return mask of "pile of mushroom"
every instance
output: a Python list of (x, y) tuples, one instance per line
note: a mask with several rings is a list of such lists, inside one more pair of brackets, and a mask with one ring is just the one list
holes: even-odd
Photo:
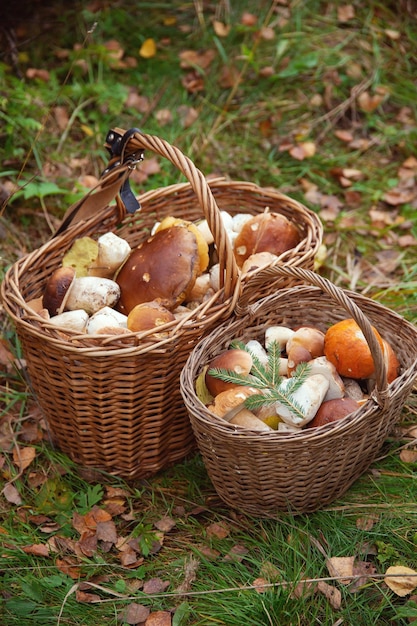
[[(152, 330), (188, 315), (199, 305), (215, 294), (219, 288), (219, 271), (213, 239), (206, 220), (195, 223), (174, 217), (167, 217), (154, 225), (149, 238), (132, 250), (128, 242), (112, 232), (105, 233), (96, 240), (91, 237), (80, 237), (63, 258), (62, 266), (55, 270), (47, 282), (42, 296), (28, 303), (32, 310), (60, 329), (91, 334), (117, 334)], [(221, 212), (223, 223), (232, 244), (236, 258), (243, 274), (271, 263), (281, 253), (297, 245), (301, 241), (298, 229), (284, 216), (266, 211), (256, 216), (249, 214), (238, 214), (233, 217), (225, 211)]]
[[(257, 340), (251, 340), (243, 344), (232, 342), (233, 347), (220, 353), (205, 366), (196, 382), (196, 392), (199, 398), (213, 414), (235, 425), (258, 431), (291, 431), (298, 432), (305, 428), (319, 427), (343, 418), (355, 411), (367, 400), (374, 385), (374, 364), (369, 347), (361, 330), (353, 318), (334, 323), (325, 333), (315, 327), (305, 326), (294, 329), (283, 326), (271, 326), (266, 328), (263, 343)], [(291, 397), (291, 403), (276, 401), (264, 403), (258, 401), (256, 410), (248, 410), (251, 403), (247, 399), (256, 394), (268, 395), (269, 390), (263, 391), (254, 383), (261, 363), (268, 371), (270, 364), (268, 349), (273, 344), (280, 352), (278, 363), (279, 387), (284, 393), (292, 377), (297, 375), (296, 368), (303, 363), (307, 364), (305, 376)], [(383, 350), (389, 384), (398, 376), (400, 365), (390, 344), (373, 328)], [(219, 375), (227, 372), (239, 375), (240, 383), (232, 382)], [(289, 408), (293, 401), (298, 407), (298, 412)]]

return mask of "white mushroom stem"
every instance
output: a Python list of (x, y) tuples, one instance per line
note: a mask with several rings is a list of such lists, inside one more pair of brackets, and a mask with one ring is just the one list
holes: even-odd
[(322, 374), (329, 382), (329, 388), (323, 401), (341, 398), (345, 395), (345, 387), (343, 381), (337, 372), (336, 367), (323, 356), (322, 357), (318, 357), (308, 362), (309, 368), (309, 375)]
[(267, 353), (265, 349), (259, 341), (255, 340), (249, 340), (245, 345), (246, 349), (260, 361), (264, 365), (268, 365), (268, 357)]
[(112, 232), (108, 232), (98, 238), (98, 252), (97, 257), (93, 264), (89, 269), (89, 276), (98, 276), (112, 279), (116, 271), (120, 268), (131, 252), (131, 247), (127, 241), (119, 237)]
[[(291, 410), (280, 402), (276, 402), (276, 410), (278, 414), (282, 419), (286, 423), (301, 427), (305, 425), (314, 418), (315, 415), (324, 399), (329, 387), (329, 382), (327, 378), (320, 374), (316, 374), (308, 377), (302, 385), (293, 394), (293, 399), (299, 406), (302, 412), (303, 418), (295, 410)], [(291, 381), (288, 379), (287, 384)]]
[(100, 309), (106, 306), (112, 307), (116, 304), (120, 297), (120, 288), (117, 283), (109, 279), (90, 276), (76, 278), (73, 283), (66, 303), (67, 310), (84, 309), (90, 316)]

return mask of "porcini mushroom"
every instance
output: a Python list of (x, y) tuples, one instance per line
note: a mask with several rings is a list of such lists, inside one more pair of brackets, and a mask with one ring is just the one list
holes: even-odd
[(109, 279), (91, 276), (84, 276), (74, 279), (70, 292), (66, 301), (67, 310), (84, 309), (90, 316), (105, 306), (112, 307), (117, 303), (120, 295), (120, 289), (117, 283)]
[(238, 349), (231, 349), (223, 352), (213, 358), (209, 364), (205, 379), (206, 385), (209, 391), (213, 396), (217, 396), (221, 392), (232, 388), (238, 386), (230, 382), (226, 382), (212, 375), (212, 370), (229, 370), (235, 373), (245, 376), (249, 374), (253, 364), (253, 360), (251, 355), (247, 351)]
[(96, 258), (88, 269), (88, 275), (113, 279), (116, 272), (127, 258), (131, 252), (131, 248), (128, 242), (124, 239), (111, 232), (107, 232), (98, 238), (98, 253)]
[(62, 313), (65, 309), (71, 289), (75, 280), (76, 270), (72, 267), (60, 267), (54, 271), (48, 280), (45, 287), (42, 303), (44, 308), (47, 309), (51, 317)]
[(329, 382), (327, 378), (320, 374), (316, 374), (307, 377), (300, 387), (294, 392), (292, 398), (297, 403), (301, 410), (302, 415), (279, 402), (276, 403), (276, 408), (277, 414), (281, 417), (284, 422), (300, 427), (304, 426), (313, 419), (323, 401), (329, 387)]
[(169, 310), (157, 301), (138, 304), (131, 310), (127, 318), (127, 328), (133, 332), (138, 332), (153, 329), (176, 320), (175, 315)]
[(237, 263), (241, 267), (246, 259), (254, 253), (267, 251), (278, 256), (284, 252), (296, 246), (300, 241), (300, 234), (296, 226), (283, 215), (276, 213), (270, 213), (267, 212), (257, 215), (244, 223), (234, 242), (234, 251)]
[(120, 312), (128, 314), (136, 305), (158, 299), (167, 309), (173, 309), (185, 300), (194, 285), (196, 277), (200, 272), (200, 260), (197, 241), (195, 234), (184, 226), (176, 225), (159, 231), (132, 251), (116, 278), (121, 290), (121, 295), (118, 305)]
[(323, 402), (317, 412), (314, 418), (307, 425), (308, 428), (321, 426), (341, 419), (357, 410), (360, 406), (360, 404), (350, 397), (345, 397), (341, 398), (336, 398), (329, 400)]
[[(325, 335), (324, 352), (327, 359), (334, 364), (339, 374), (348, 378), (361, 379), (371, 378), (374, 373), (375, 365), (369, 347), (363, 334), (359, 326), (354, 319), (349, 318), (338, 322), (329, 327)], [(376, 328), (372, 328), (383, 351), (383, 343), (382, 338)]]

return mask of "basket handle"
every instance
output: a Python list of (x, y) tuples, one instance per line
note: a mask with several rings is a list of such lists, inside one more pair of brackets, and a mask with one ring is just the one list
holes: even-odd
[[(237, 299), (240, 288), (240, 273), (233, 252), (231, 244), (224, 227), (219, 208), (205, 177), (189, 158), (184, 155), (179, 149), (159, 137), (143, 133), (138, 129), (131, 129), (135, 132), (128, 131), (128, 138), (123, 147), (123, 156), (127, 159), (141, 150), (148, 149), (159, 155), (168, 159), (172, 164), (178, 168), (187, 179), (196, 195), (214, 239), (219, 259), (220, 271), (220, 287), (224, 289), (225, 300), (233, 295), (233, 306)], [(122, 129), (116, 128), (109, 131), (119, 136), (127, 133)]]
[[(255, 289), (264, 282), (278, 276), (293, 277), (305, 283), (318, 287), (346, 310), (359, 326), (368, 344), (375, 366), (375, 376), (376, 386), (374, 392), (378, 403), (382, 408), (388, 400), (387, 370), (383, 354), (379, 343), (371, 327), (371, 323), (355, 302), (351, 299), (346, 291), (336, 286), (332, 282), (310, 270), (291, 266), (276, 265), (263, 270), (253, 277), (253, 282), (251, 287)], [(237, 305), (235, 310), (238, 315), (249, 314), (254, 316), (264, 301), (277, 296), (273, 294), (253, 304), (248, 304), (249, 293), (244, 291)]]

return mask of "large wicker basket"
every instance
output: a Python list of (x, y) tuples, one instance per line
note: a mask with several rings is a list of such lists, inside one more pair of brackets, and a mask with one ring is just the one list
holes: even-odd
[[(386, 437), (400, 417), (402, 408), (417, 376), (417, 329), (399, 315), (365, 296), (341, 289), (310, 271), (289, 267), (268, 269), (263, 275), (266, 281), (271, 274), (296, 277), (306, 283), (282, 290), (246, 308), (246, 313), (224, 323), (197, 344), (191, 353), (181, 374), (181, 389), (201, 454), (209, 476), (220, 497), (230, 506), (246, 513), (266, 517), (275, 516), (279, 511), (312, 512), (340, 497), (368, 467), (377, 456)], [(333, 323), (352, 316), (361, 327), (369, 344), (376, 366), (376, 387), (369, 400), (354, 413), (340, 421), (296, 433), (270, 432), (255, 432), (229, 423), (211, 413), (197, 397), (194, 384), (204, 366), (217, 354), (224, 350), (234, 338), (263, 340), (265, 326), (279, 324), (295, 328), (304, 325), (315, 326), (324, 331)], [(401, 364), (401, 374), (387, 386), (385, 366), (378, 343), (369, 325), (373, 324), (392, 346)]]
[[(16, 327), (33, 390), (45, 415), (54, 443), (80, 465), (98, 468), (127, 479), (148, 477), (186, 456), (195, 449), (196, 444), (179, 388), (180, 372), (191, 350), (199, 339), (232, 313), (242, 290), (240, 277), (231, 246), (223, 226), (218, 204), (232, 212), (248, 211), (254, 214), (263, 210), (266, 204), (273, 210), (285, 212), (295, 219), (303, 240), (294, 253), (285, 255), (286, 262), (311, 267), (321, 241), (321, 227), (318, 218), (306, 208), (278, 193), (239, 183), (214, 182), (210, 187), (202, 174), (182, 152), (158, 137), (135, 133), (133, 154), (141, 147), (168, 159), (186, 176), (188, 182), (149, 192), (140, 197), (141, 211), (125, 215), (119, 198), (111, 205), (109, 195), (115, 195), (126, 178), (130, 165), (117, 167), (105, 176), (97, 192), (89, 195), (87, 203), (81, 203), (83, 210), (69, 210), (68, 227), (40, 248), (16, 262), (7, 273), (1, 287), (4, 306)], [(155, 223), (166, 216), (180, 217), (191, 221), (206, 218), (213, 234), (221, 269), (221, 287), (209, 301), (198, 306), (188, 317), (164, 326), (169, 335), (158, 341), (149, 337), (152, 331), (114, 336), (94, 336), (69, 332), (64, 334), (32, 311), (27, 302), (42, 295), (47, 278), (61, 264), (63, 256), (77, 238), (115, 231), (134, 247), (146, 239)]]

